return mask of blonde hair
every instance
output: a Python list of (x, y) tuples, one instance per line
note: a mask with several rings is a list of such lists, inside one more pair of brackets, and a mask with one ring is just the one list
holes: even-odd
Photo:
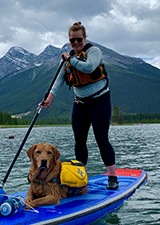
[(70, 36), (70, 32), (73, 31), (83, 30), (82, 31), (82, 33), (85, 38), (86, 36), (86, 31), (84, 26), (80, 24), (82, 23), (81, 22), (77, 22), (73, 24), (69, 29), (68, 35)]

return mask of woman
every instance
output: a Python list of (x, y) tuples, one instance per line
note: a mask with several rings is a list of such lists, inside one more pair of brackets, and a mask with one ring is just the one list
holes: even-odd
[(108, 84), (105, 72), (103, 65), (101, 52), (100, 49), (90, 44), (86, 44), (86, 32), (84, 26), (79, 22), (73, 24), (69, 29), (69, 38), (70, 44), (73, 49), (69, 54), (65, 52), (60, 56), (66, 61), (65, 67), (61, 70), (55, 83), (48, 97), (44, 103), (44, 108), (50, 107), (51, 102), (54, 97), (57, 93), (63, 84), (65, 80), (68, 85), (73, 86), (75, 97), (72, 114), (72, 127), (74, 132), (75, 142), (75, 151), (76, 159), (84, 163), (85, 167), (87, 165), (88, 153), (86, 145), (88, 133), (91, 123), (93, 128), (93, 129), (96, 140), (99, 147), (102, 159), (108, 171), (109, 177), (107, 189), (114, 189), (118, 188), (118, 183), (117, 178), (115, 172), (115, 154), (113, 149), (111, 145), (108, 140), (108, 133), (110, 121), (111, 113), (110, 97), (109, 92)]

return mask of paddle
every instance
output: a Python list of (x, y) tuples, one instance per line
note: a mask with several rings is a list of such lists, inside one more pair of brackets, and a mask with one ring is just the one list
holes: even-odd
[[(42, 102), (41, 100), (41, 105), (37, 111), (32, 121), (24, 138), (14, 158), (8, 170), (8, 171), (5, 176), (2, 183), (0, 184), (0, 188), (3, 188), (4, 185), (14, 165), (14, 164), (16, 161), (26, 141), (36, 121), (43, 107), (44, 103), (44, 102), (47, 98), (54, 83), (55, 83), (55, 79), (56, 80), (59, 73), (65, 61), (63, 57), (63, 60), (60, 65), (55, 76), (52, 81), (48, 89), (44, 95)], [(2, 194), (4, 194), (3, 191)], [(0, 193), (1, 195), (1, 190)]]

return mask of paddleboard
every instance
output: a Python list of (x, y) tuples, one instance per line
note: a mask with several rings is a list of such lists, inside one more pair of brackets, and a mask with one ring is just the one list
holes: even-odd
[[(131, 196), (136, 190), (138, 188), (147, 181), (147, 174), (144, 170), (126, 169), (116, 169), (116, 175), (118, 176), (119, 184), (119, 188), (115, 190), (107, 190), (106, 187), (108, 180), (108, 175), (107, 173), (90, 177), (89, 176), (88, 188), (87, 193), (83, 195), (78, 195), (66, 198), (61, 200), (59, 205), (52, 205), (37, 207), (38, 212), (34, 212), (33, 210), (24, 210), (12, 216), (7, 217), (0, 215), (0, 225), (28, 225), (32, 224), (37, 225), (49, 225), (54, 224), (71, 225), (83, 225), (88, 224), (97, 220), (105, 215), (105, 214), (115, 210), (121, 206), (123, 202)], [(13, 194), (11, 196), (23, 196), (25, 199), (27, 191)]]

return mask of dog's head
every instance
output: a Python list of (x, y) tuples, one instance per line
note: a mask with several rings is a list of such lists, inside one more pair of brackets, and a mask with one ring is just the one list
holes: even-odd
[(56, 147), (47, 143), (39, 143), (32, 146), (27, 150), (27, 154), (30, 159), (30, 160), (34, 165), (37, 168), (41, 170), (43, 170), (51, 168), (59, 158), (60, 156), (60, 154)]

